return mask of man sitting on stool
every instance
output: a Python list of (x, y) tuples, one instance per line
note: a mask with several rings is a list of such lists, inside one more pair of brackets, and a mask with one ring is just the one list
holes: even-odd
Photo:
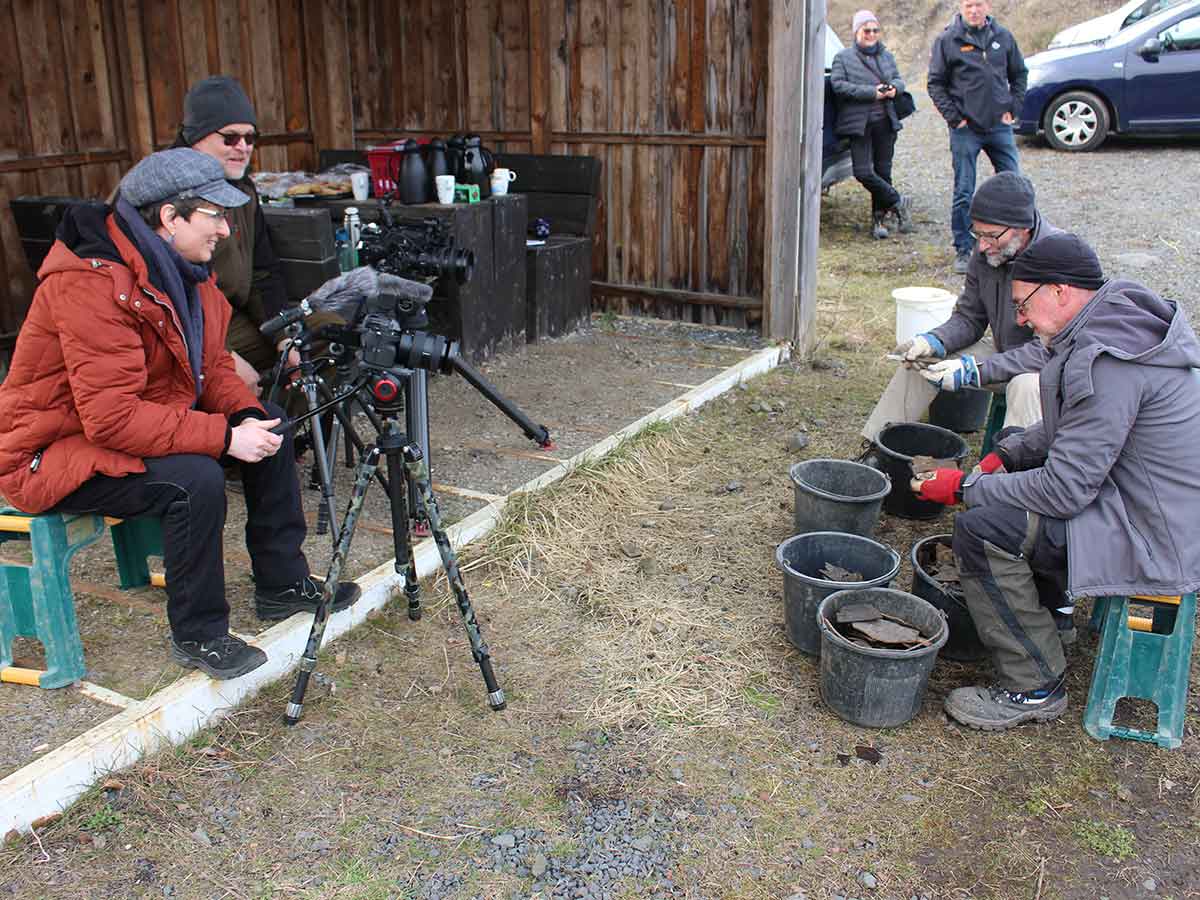
[[(230, 234), (225, 211), (248, 202), (245, 194), (227, 182), (220, 162), (192, 149), (170, 149), (144, 158), (121, 181), (113, 208), (91, 203), (69, 209), (39, 274), (41, 282), (16, 343), (10, 370), (0, 390), (0, 492), (25, 512), (95, 513), (123, 518), (153, 516), (162, 519), (168, 617), (175, 661), (222, 679), (243, 675), (267, 661), (263, 652), (229, 633), (222, 542), (227, 503), (221, 459), (240, 462), (247, 506), (246, 540), (256, 585), (255, 600), (259, 618), (272, 620), (315, 609), (319, 595), (301, 548), (306, 531), (290, 437), (271, 433), (283, 413), (277, 406), (259, 404), (236, 372), (225, 341), (231, 310), (208, 267), (217, 243)], [(358, 585), (346, 582), (339, 586), (333, 609), (346, 608), (358, 598)]]
[(1012, 300), (1018, 323), (1030, 325), (1049, 354), (1041, 375), (1041, 421), (1000, 441), (972, 475), (945, 468), (911, 486), (923, 499), (949, 504), (964, 500), (968, 508), (956, 517), (953, 542), (968, 610), (1000, 676), (996, 687), (963, 687), (950, 692), (944, 705), (949, 716), (976, 729), (1001, 730), (1024, 722), (1054, 719), (1066, 709), (1065, 660), (1052, 614), (1039, 601), (1034, 574), (1056, 578), (1071, 598), (1116, 595), (1179, 595), (1200, 588), (1200, 484), (1193, 459), (1200, 442), (1200, 344), (1180, 307), (1132, 281), (1104, 281), (1096, 255), (1077, 235), (1059, 233), (1034, 243), (1013, 262)]
[[(1028, 179), (1014, 172), (1001, 172), (982, 182), (971, 202), (970, 212), (977, 248), (971, 257), (963, 291), (949, 320), (892, 351), (906, 360), (890, 381), (863, 428), (862, 435), (871, 442), (888, 423), (919, 421), (939, 390), (955, 390), (970, 386), (999, 390), (1002, 385), (1006, 396), (1005, 426), (1028, 426), (1039, 418), (1037, 374), (1046, 355), (1030, 329), (1017, 324), (1009, 300), (1012, 262), (1031, 242), (1061, 230), (1044, 221), (1036, 209), (1034, 189)], [(961, 358), (936, 361), (963, 350)], [(990, 326), (992, 337), (990, 344), (982, 340)]]

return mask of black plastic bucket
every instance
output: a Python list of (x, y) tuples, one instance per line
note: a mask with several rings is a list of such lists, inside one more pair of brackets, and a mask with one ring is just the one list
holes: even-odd
[[(848, 588), (888, 584), (898, 573), (901, 561), (900, 555), (890, 548), (869, 538), (845, 533), (824, 531), (795, 535), (780, 544), (776, 552), (776, 562), (784, 577), (784, 619), (788, 636), (796, 649), (813, 656), (820, 654), (820, 637), (816, 617), (818, 605), (828, 595)], [(818, 571), (829, 563), (862, 575), (864, 580), (860, 582), (839, 582), (826, 579)]]
[(960, 436), (944, 428), (920, 423), (899, 423), (885, 426), (877, 437), (873, 454), (880, 469), (891, 479), (892, 487), (882, 506), (890, 514), (904, 518), (921, 520), (934, 518), (941, 514), (945, 507), (935, 502), (918, 499), (911, 489), (913, 474), (911, 463), (914, 456), (927, 456), (939, 459), (953, 459), (960, 464), (968, 452), (968, 446)]
[(858, 462), (833, 459), (812, 459), (793, 464), (789, 472), (794, 488), (794, 534), (818, 530), (835, 531), (869, 537), (873, 534), (879, 518), (883, 499), (889, 492), (891, 486), (887, 476), (877, 469)]
[(977, 388), (965, 388), (955, 391), (939, 391), (929, 407), (929, 423), (958, 433), (973, 433), (984, 427), (987, 419), (992, 392)]
[(949, 630), (949, 637), (942, 651), (943, 657), (958, 661), (973, 661), (986, 657), (989, 653), (981, 641), (963, 597), (946, 589), (944, 585), (930, 576), (927, 569), (935, 562), (936, 547), (939, 543), (948, 547), (952, 545), (952, 536), (948, 534), (928, 536), (914, 544), (910, 556), (913, 572), (912, 593), (926, 600), (945, 614)]
[[(905, 592), (877, 587), (839, 591), (828, 596), (820, 604), (817, 616), (821, 638), (820, 689), (823, 702), (842, 718), (856, 725), (875, 728), (898, 726), (912, 719), (920, 710), (927, 683), (939, 650), (947, 641), (948, 629), (943, 614), (923, 599)], [(906, 650), (896, 650), (866, 647), (852, 643), (832, 628), (838, 608), (853, 603), (868, 603), (915, 626), (925, 636), (932, 639), (927, 646)]]

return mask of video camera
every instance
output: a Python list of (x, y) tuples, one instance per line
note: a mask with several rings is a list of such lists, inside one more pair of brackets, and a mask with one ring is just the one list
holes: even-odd
[(454, 248), (454, 238), (444, 222), (435, 218), (393, 220), (384, 207), (382, 224), (372, 223), (363, 227), (358, 252), (360, 262), (382, 273), (413, 278), (449, 278), (461, 285), (471, 278), (475, 261), (474, 251)]

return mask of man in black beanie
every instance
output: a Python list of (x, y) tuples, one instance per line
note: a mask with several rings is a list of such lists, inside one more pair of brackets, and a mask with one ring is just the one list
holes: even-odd
[[(1032, 330), (1017, 323), (1009, 300), (1012, 262), (1034, 241), (1061, 231), (1043, 220), (1036, 208), (1034, 187), (1026, 177), (1014, 172), (1003, 172), (986, 179), (976, 191), (970, 206), (972, 233), (978, 238), (963, 288), (951, 317), (944, 323), (909, 340), (892, 351), (904, 360), (868, 419), (862, 434), (873, 442), (886, 423), (916, 421), (922, 417), (939, 390), (958, 390), (965, 387), (983, 387), (1006, 396), (1005, 426), (1028, 426), (1040, 417), (1037, 374), (1046, 357)], [(990, 327), (991, 341), (984, 338)]]
[(1200, 443), (1200, 345), (1180, 306), (1131, 281), (1105, 281), (1095, 253), (1075, 235), (1059, 233), (1035, 242), (1014, 261), (1010, 297), (1019, 324), (1031, 326), (1049, 355), (1042, 373), (1041, 421), (1005, 437), (969, 477), (957, 469), (941, 469), (911, 487), (921, 498), (945, 504), (964, 502), (968, 508), (956, 516), (953, 541), (967, 607), (999, 677), (997, 685), (963, 687), (949, 693), (944, 706), (951, 718), (975, 728), (998, 731), (1024, 722), (1054, 719), (1067, 709), (1066, 664), (1054, 617), (1041, 600), (1036, 579), (1053, 579), (1067, 598), (1188, 594), (1200, 588), (1200, 484), (1192, 457)]
[(241, 377), (253, 388), (257, 388), (258, 372), (270, 368), (278, 358), (278, 347), (260, 334), (258, 326), (284, 309), (288, 304), (279, 258), (272, 247), (253, 181), (246, 174), (258, 135), (256, 114), (248, 97), (236, 79), (226, 76), (212, 76), (196, 82), (185, 97), (183, 121), (174, 147), (187, 146), (218, 159), (229, 181), (249, 197), (251, 201), (228, 215), (231, 236), (219, 244), (211, 265), (218, 278), (218, 285), (234, 309), (226, 338)]

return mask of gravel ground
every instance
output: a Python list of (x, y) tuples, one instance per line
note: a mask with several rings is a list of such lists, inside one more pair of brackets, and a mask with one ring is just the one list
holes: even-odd
[[(1018, 138), (1021, 166), (1036, 186), (1039, 209), (1050, 223), (1078, 233), (1096, 249), (1108, 276), (1135, 279), (1159, 293), (1184, 304), (1194, 325), (1200, 322), (1200, 299), (1196, 291), (1197, 262), (1200, 257), (1200, 231), (1195, 226), (1194, 196), (1183, 173), (1200, 173), (1200, 140), (1148, 140), (1114, 137), (1092, 153), (1066, 153), (1053, 150), (1040, 138)], [(944, 249), (945, 270), (949, 278), (953, 255), (949, 226), (952, 172), (946, 127), (926, 94), (915, 88), (924, 83), (924, 73), (906, 73), (918, 105), (918, 113), (908, 120), (897, 144), (894, 177), (902, 192), (913, 194), (919, 228), (916, 236)], [(834, 187), (837, 192), (857, 192), (863, 196), (863, 228), (868, 218), (865, 191), (853, 180)], [(990, 165), (981, 154), (979, 180), (991, 174)]]

